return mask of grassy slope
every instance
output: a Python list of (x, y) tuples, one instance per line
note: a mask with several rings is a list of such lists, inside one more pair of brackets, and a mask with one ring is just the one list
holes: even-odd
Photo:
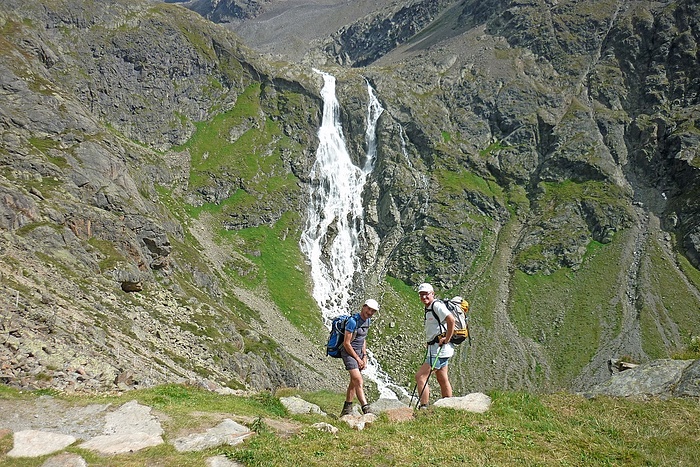
[[(373, 424), (358, 432), (331, 416), (287, 414), (278, 397), (289, 393), (275, 395), (262, 393), (250, 397), (222, 396), (196, 389), (172, 385), (132, 392), (118, 397), (102, 397), (92, 400), (56, 396), (76, 404), (112, 402), (115, 406), (134, 399), (153, 408), (162, 416), (165, 440), (171, 440), (187, 432), (199, 432), (214, 426), (224, 417), (245, 416), (255, 419), (248, 426), (259, 434), (239, 446), (214, 448), (197, 453), (179, 453), (168, 444), (125, 455), (100, 456), (73, 446), (66, 449), (84, 457), (91, 466), (131, 466), (156, 465), (201, 466), (208, 456), (223, 455), (249, 466), (307, 465), (311, 466), (340, 465), (375, 466), (476, 465), (480, 466), (517, 465), (700, 465), (700, 406), (693, 400), (638, 401), (603, 398), (591, 400), (568, 394), (535, 395), (519, 392), (492, 392), (493, 405), (488, 412), (479, 414), (436, 408), (417, 414), (412, 421), (392, 422), (383, 415)], [(337, 413), (342, 401), (342, 394), (320, 392), (300, 395), (331, 415)], [(4, 455), (12, 448), (12, 435), (6, 434), (0, 441), (0, 465), (41, 466), (47, 457), (32, 459), (9, 459)], [(286, 439), (273, 433), (264, 419), (288, 420), (299, 424), (302, 430)], [(315, 422), (329, 422), (340, 429), (335, 435), (311, 428)], [(28, 398), (35, 397), (1, 388), (3, 398)], [(451, 448), (438, 440), (452, 438)]]
[[(321, 324), (320, 315), (308, 304), (313, 303), (305, 274), (304, 259), (298, 247), (301, 221), (298, 213), (289, 211), (271, 225), (263, 225), (235, 230), (227, 230), (221, 227), (233, 215), (260, 210), (261, 198), (273, 205), (285, 205), (289, 193), (298, 190), (297, 181), (284, 167), (280, 151), (285, 148), (298, 149), (293, 141), (283, 135), (277, 123), (270, 119), (262, 117), (260, 84), (251, 84), (238, 99), (233, 109), (216, 117), (211, 121), (198, 124), (196, 134), (180, 149), (189, 151), (192, 158), (192, 169), (190, 173), (190, 190), (209, 185), (216, 179), (227, 181), (234, 172), (242, 188), (232, 190), (230, 197), (219, 203), (207, 203), (198, 207), (185, 205), (184, 209), (191, 217), (199, 217), (203, 211), (209, 215), (220, 247), (225, 250), (241, 252), (246, 260), (234, 260), (223, 266), (230, 282), (269, 296), (288, 319), (309, 336), (317, 337)], [(239, 130), (240, 134), (233, 143), (229, 134)], [(287, 100), (297, 98), (291, 93), (282, 97)]]

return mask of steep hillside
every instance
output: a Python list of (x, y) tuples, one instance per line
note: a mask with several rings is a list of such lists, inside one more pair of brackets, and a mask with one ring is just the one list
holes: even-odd
[[(275, 250), (299, 250), (294, 240), (283, 241), (280, 232), (298, 229), (298, 215), (282, 207), (298, 201), (300, 191), (278, 154), (296, 148), (286, 164), (306, 165), (313, 132), (288, 137), (296, 122), (271, 115), (274, 107), (279, 115), (291, 101), (315, 110), (303, 119), (314, 121), (319, 98), (281, 80), (274, 96), (260, 98), (270, 79), (250, 61), (238, 40), (183, 8), (126, 2), (4, 3), (2, 13), (2, 107), (1, 235), (3, 377), (5, 383), (64, 389), (98, 389), (190, 379), (238, 387), (273, 388), (281, 386), (338, 387), (341, 371), (323, 358), (320, 342), (325, 334), (318, 314), (307, 310), (311, 300), (303, 270), (278, 266), (275, 280), (300, 285), (289, 302), (259, 284), (269, 285), (257, 260)], [(232, 133), (247, 133), (266, 155), (244, 170)], [(222, 217), (229, 223), (260, 231), (246, 238), (227, 238)], [(284, 315), (309, 322), (297, 329)], [(221, 201), (235, 198), (235, 208), (220, 206)], [(222, 156), (220, 145), (227, 151), (227, 162), (213, 161)], [(258, 169), (268, 174), (258, 181)]]
[[(298, 247), (308, 208), (323, 100), (318, 68), (335, 75), (343, 132), (351, 158), (360, 166), (365, 150), (369, 82), (384, 109), (377, 123), (377, 161), (363, 191), (364, 219), (362, 270), (352, 287), (356, 302), (371, 294), (383, 305), (370, 337), (370, 347), (392, 379), (409, 389), (421, 356), (422, 311), (413, 287), (427, 279), (444, 295), (461, 294), (472, 303), (473, 347), (461, 346), (451, 368), (457, 392), (498, 388), (585, 389), (609, 376), (608, 359), (625, 357), (639, 362), (671, 355), (700, 333), (700, 213), (698, 209), (698, 8), (693, 2), (521, 2), (429, 1), (352, 3), (352, 12), (334, 1), (317, 10), (319, 27), (301, 47), (291, 46), (303, 6), (322, 2), (256, 2), (260, 7), (223, 28), (180, 6), (159, 2), (10, 2), (1, 5), (0, 118), (0, 233), (3, 382), (24, 387), (51, 386), (61, 389), (100, 389), (185, 379), (259, 389), (287, 386), (343, 388), (341, 365), (323, 356), (324, 331), (307, 262)], [(277, 25), (259, 43), (253, 40), (267, 25)], [(274, 61), (253, 51), (277, 53)], [(197, 2), (201, 14), (208, 16), (205, 2)], [(229, 28), (245, 33), (246, 44)]]

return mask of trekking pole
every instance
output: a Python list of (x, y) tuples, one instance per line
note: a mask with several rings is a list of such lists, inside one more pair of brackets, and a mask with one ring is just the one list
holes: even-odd
[[(443, 346), (439, 346), (436, 354), (433, 361), (430, 372), (426, 379), (426, 381), (418, 397), (418, 400), (416, 404), (416, 410), (419, 406), (421, 397), (427, 386), (429, 382), (430, 377), (432, 374), (434, 370), (438, 360), (440, 354)], [(428, 352), (429, 350), (429, 345), (428, 347)]]
[[(411, 406), (413, 403), (413, 399), (415, 395), (417, 387), (417, 382), (416, 382), (413, 389), (409, 400)], [(426, 352), (424, 357), (423, 362), (425, 362), (427, 357), (428, 357), (429, 347), (430, 346), (426, 346)]]

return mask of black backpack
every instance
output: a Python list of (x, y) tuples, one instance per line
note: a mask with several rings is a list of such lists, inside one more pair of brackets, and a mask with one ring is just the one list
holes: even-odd
[[(455, 317), (455, 328), (450, 342), (454, 345), (458, 345), (468, 339), (471, 346), (471, 336), (469, 330), (469, 320), (468, 316), (469, 304), (466, 300), (459, 296), (449, 300), (439, 299), (434, 300), (443, 303), (451, 314)], [(440, 321), (431, 304), (430, 308), (426, 308), (426, 313), (430, 311), (439, 323), (442, 330), (444, 327)], [(440, 335), (436, 337), (434, 341), (429, 343), (430, 344), (437, 342), (437, 339), (446, 334), (446, 327), (444, 332)]]

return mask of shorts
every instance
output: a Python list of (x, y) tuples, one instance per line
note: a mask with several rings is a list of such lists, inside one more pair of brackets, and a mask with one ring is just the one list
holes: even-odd
[[(341, 356), (342, 359), (345, 366), (345, 369), (348, 370), (359, 369), (359, 367), (357, 361), (353, 357), (349, 355), (344, 351), (342, 351)], [(356, 351), (356, 352), (360, 358), (364, 358), (364, 357), (361, 353)]]
[(447, 366), (449, 361), (449, 357), (439, 357), (436, 362), (434, 368), (433, 367), (433, 363), (436, 357), (432, 356), (427, 356), (425, 361), (429, 366), (435, 370), (438, 370), (443, 368)]

